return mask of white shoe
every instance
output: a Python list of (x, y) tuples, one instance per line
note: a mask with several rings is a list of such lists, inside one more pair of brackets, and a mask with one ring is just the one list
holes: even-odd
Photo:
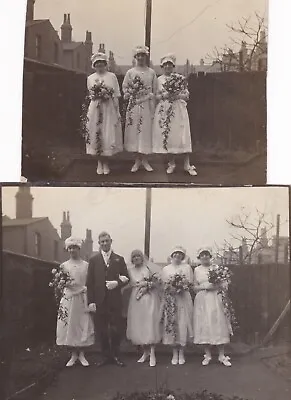
[(231, 367), (232, 363), (231, 365), (230, 358), (227, 356), (219, 356), (218, 360), (220, 360), (218, 361), (224, 365), (224, 366)]
[(153, 169), (150, 164), (149, 164), (147, 160), (143, 160), (142, 163), (143, 166), (147, 172), (152, 172), (153, 170)]
[(152, 367), (155, 367), (156, 365), (156, 357), (153, 355), (151, 355), (150, 358), (150, 363), (148, 364)]
[(140, 160), (136, 160), (131, 170), (132, 173), (134, 173), (138, 171), (141, 165), (141, 161)]
[(82, 365), (82, 366), (87, 367), (89, 366), (89, 363), (85, 357), (83, 353), (80, 353), (79, 358), (79, 360)]
[(69, 361), (67, 362), (66, 367), (72, 367), (74, 364), (75, 366), (75, 364), (77, 360), (78, 359), (77, 354), (72, 354), (72, 355)]
[(194, 166), (190, 166), (186, 167), (185, 165), (185, 168), (184, 168), (186, 172), (187, 172), (192, 176), (197, 176), (197, 174), (196, 167)]
[(183, 352), (179, 352), (179, 365), (184, 365), (186, 361), (185, 360), (184, 353)]
[(108, 175), (110, 173), (110, 169), (107, 163), (104, 163), (103, 166), (103, 173), (104, 175)]
[(204, 355), (204, 358), (202, 362), (202, 365), (205, 366), (209, 365), (210, 361), (211, 361), (211, 357), (206, 355)]
[(178, 354), (179, 353), (175, 354), (174, 354), (171, 361), (172, 365), (177, 365), (179, 361)]
[(169, 162), (168, 167), (166, 171), (167, 174), (172, 174), (174, 171), (176, 167), (176, 165), (171, 163), (170, 164)]
[(101, 162), (98, 162), (98, 163), (97, 167), (96, 172), (98, 175), (102, 175), (103, 173), (103, 166)]
[(137, 362), (139, 363), (143, 363), (148, 359), (149, 355), (149, 353), (145, 352), (144, 352), (142, 356)]

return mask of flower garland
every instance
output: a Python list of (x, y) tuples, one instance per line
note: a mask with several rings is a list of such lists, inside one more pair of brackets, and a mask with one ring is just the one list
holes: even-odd
[(158, 113), (160, 117), (159, 120), (159, 126), (163, 131), (162, 130), (163, 142), (163, 147), (165, 151), (168, 151), (168, 139), (170, 131), (170, 125), (172, 120), (175, 115), (173, 105), (174, 104), (170, 103), (169, 104), (166, 111), (166, 109), (165, 105), (161, 102)]
[(90, 143), (89, 138), (89, 134), (87, 126), (89, 120), (88, 117), (88, 110), (91, 99), (88, 93), (85, 97), (85, 99), (81, 107), (80, 126), (80, 132), (81, 136), (84, 138), (86, 144), (88, 144)]
[(52, 269), (52, 273), (53, 277), (48, 286), (54, 289), (54, 294), (56, 301), (56, 302), (59, 306), (58, 311), (58, 319), (62, 321), (67, 325), (68, 312), (67, 308), (60, 304), (62, 298), (64, 294), (64, 292), (66, 285), (72, 282), (72, 278), (71, 278), (69, 273), (65, 271), (62, 265), (58, 268), (56, 268)]
[(182, 294), (186, 291), (190, 291), (192, 286), (184, 274), (176, 273), (167, 280), (165, 284), (164, 291), (164, 301), (162, 309), (161, 323), (164, 323), (166, 333), (171, 335), (175, 342), (177, 339), (177, 325), (178, 327), (177, 318), (177, 296)]
[(238, 322), (236, 317), (234, 308), (231, 300), (228, 294), (228, 287), (231, 283), (231, 278), (232, 274), (228, 267), (224, 266), (212, 265), (209, 270), (208, 277), (209, 282), (215, 285), (219, 285), (218, 293), (221, 297), (223, 305), (224, 312), (226, 317), (231, 325), (233, 329), (238, 329)]
[[(128, 102), (126, 117), (126, 126), (133, 126), (133, 110), (136, 105), (139, 105), (142, 110), (143, 108), (142, 102), (140, 98), (143, 96), (148, 96), (150, 88), (146, 87), (146, 86), (140, 76), (136, 75), (133, 79), (129, 81), (125, 90), (124, 91), (124, 99), (129, 101)], [(143, 121), (142, 116), (140, 116), (137, 127), (140, 134), (141, 128)]]
[[(187, 83), (185, 78), (181, 74), (172, 73), (169, 77), (168, 76), (163, 84), (163, 88), (161, 92), (161, 96), (164, 101), (163, 103), (160, 104), (159, 112), (158, 113), (160, 117), (159, 120), (159, 126), (162, 130), (163, 142), (163, 147), (165, 151), (168, 151), (168, 139), (171, 128), (170, 126), (175, 114), (173, 103), (178, 99), (178, 95), (186, 91), (187, 89)], [(168, 103), (165, 103), (166, 99)]]
[(97, 80), (94, 86), (90, 90), (90, 96), (92, 101), (96, 101), (97, 103), (98, 118), (96, 126), (96, 151), (97, 155), (102, 154), (102, 127), (104, 118), (103, 113), (103, 109), (102, 104), (106, 102), (110, 99), (113, 98), (114, 92), (113, 88), (106, 86), (103, 81)]

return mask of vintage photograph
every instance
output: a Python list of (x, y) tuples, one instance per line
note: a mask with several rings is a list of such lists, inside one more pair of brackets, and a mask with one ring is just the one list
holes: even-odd
[(268, 0), (182, 0), (178, 3), (173, 0), (110, 0), (101, 2), (90, 0), (84, 2), (68, 0), (27, 0), (25, 36), (23, 84), (22, 175), (30, 182), (50, 181), (67, 182), (183, 183), (225, 185), (261, 185), (266, 183), (266, 150), (267, 146), (266, 121), (266, 80), (268, 57)]
[(1, 338), (0, 386), (2, 399), (43, 400), (212, 400), (289, 400), (291, 391), (290, 294), (289, 187), (152, 188), (112, 187), (47, 187), (22, 185), (2, 187)]

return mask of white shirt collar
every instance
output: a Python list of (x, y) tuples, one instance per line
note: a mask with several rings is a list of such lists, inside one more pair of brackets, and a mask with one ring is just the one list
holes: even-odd
[(111, 248), (108, 252), (104, 252), (102, 249), (101, 252), (102, 256), (108, 259), (109, 259), (112, 253), (112, 249)]

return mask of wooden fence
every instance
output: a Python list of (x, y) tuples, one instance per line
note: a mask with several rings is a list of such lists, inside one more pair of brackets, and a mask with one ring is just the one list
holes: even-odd
[[(5, 332), (10, 342), (22, 348), (30, 347), (32, 343), (54, 341), (56, 321), (56, 307), (52, 291), (48, 286), (51, 276), (51, 270), (56, 264), (43, 261), (26, 256), (4, 251), (2, 257), (3, 266), (2, 299), (2, 311), (1, 330)], [(256, 340), (261, 341), (277, 319), (290, 297), (290, 276), (289, 265), (276, 265), (252, 265), (232, 266), (233, 276), (233, 284), (231, 290), (231, 295), (236, 312), (240, 327), (236, 339), (246, 343), (252, 343)], [(290, 320), (286, 320), (283, 326), (290, 329)], [(284, 335), (283, 330), (279, 330), (278, 335)]]
[[(190, 99), (188, 106), (193, 143), (200, 146), (219, 148), (226, 150), (237, 149), (254, 150), (258, 144), (265, 144), (266, 140), (266, 74), (261, 72), (251, 73), (221, 73), (202, 75), (190, 75), (189, 80)], [(79, 133), (79, 119), (81, 112), (81, 107), (86, 91), (86, 75), (77, 73), (26, 61), (24, 66), (23, 121), (23, 146), (26, 151), (32, 148), (57, 147), (57, 146), (78, 147), (83, 151), (84, 145)], [(121, 85), (124, 76), (118, 76)]]

